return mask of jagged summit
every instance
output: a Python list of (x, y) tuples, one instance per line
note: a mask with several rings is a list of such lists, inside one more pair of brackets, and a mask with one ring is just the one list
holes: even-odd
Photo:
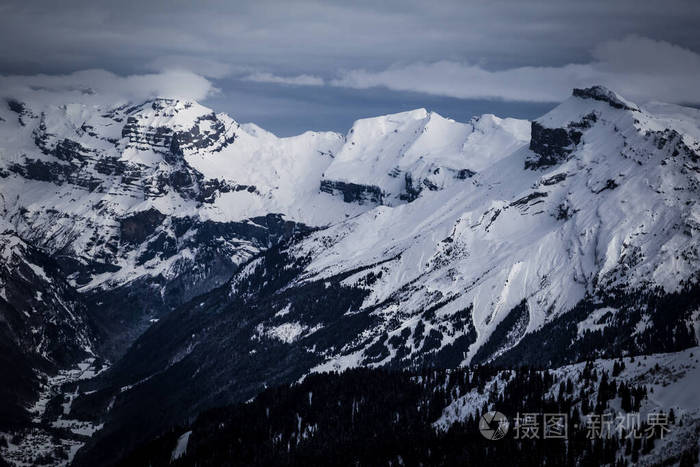
[(671, 154), (697, 154), (700, 147), (700, 123), (691, 109), (661, 104), (649, 104), (647, 111), (600, 85), (585, 89), (574, 89), (572, 96), (543, 116), (532, 122), (529, 148), (532, 154), (526, 156), (525, 167), (529, 169), (541, 169), (556, 165), (570, 158), (586, 139), (595, 139), (613, 148), (602, 153), (592, 152), (580, 152), (583, 161), (589, 162), (621, 152), (641, 163), (647, 162), (651, 157), (640, 156), (654, 152), (644, 144), (644, 149), (630, 150), (630, 141), (652, 138), (660, 150), (670, 142), (673, 147)]
[(640, 111), (639, 107), (635, 104), (628, 101), (616, 93), (603, 86), (598, 85), (587, 88), (579, 89), (581, 88), (574, 88), (572, 95), (582, 99), (592, 99), (608, 103), (611, 106), (615, 108), (634, 111)]
[(581, 125), (586, 118), (605, 117), (609, 119), (622, 119), (630, 122), (640, 118), (641, 111), (637, 105), (626, 100), (618, 94), (601, 86), (595, 86), (590, 88), (580, 89), (574, 89), (572, 95), (546, 114), (534, 121), (540, 125), (549, 128), (564, 128), (571, 124)]
[(395, 205), (414, 200), (422, 191), (438, 191), (469, 177), (526, 143), (529, 136), (528, 124), (525, 120), (503, 119), (490, 115), (474, 119), (468, 123), (460, 123), (424, 109), (417, 109), (412, 111), (366, 119), (358, 120), (347, 135), (346, 142), (324, 173), (324, 188), (335, 182), (334, 189), (340, 189), (341, 184), (363, 185), (376, 194), (369, 199), (376, 204)]

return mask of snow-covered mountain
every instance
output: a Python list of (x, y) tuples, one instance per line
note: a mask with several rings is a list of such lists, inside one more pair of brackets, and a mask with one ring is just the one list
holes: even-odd
[[(485, 116), (466, 126), (422, 110), (358, 122), (348, 139), (338, 134), (309, 132), (296, 137), (279, 138), (251, 124), (244, 125), (193, 102), (157, 99), (142, 104), (111, 106), (100, 103), (63, 104), (29, 95), (24, 102), (9, 97), (0, 112), (0, 164), (2, 213), (18, 234), (61, 261), (70, 282), (94, 302), (108, 354), (117, 356), (145, 325), (179, 304), (224, 282), (240, 264), (295, 230), (293, 225), (324, 226), (366, 211), (380, 203), (396, 203), (415, 198), (425, 186), (433, 190), (461, 181), (483, 166), (484, 153), (476, 154), (477, 147), (500, 153), (527, 141), (525, 123)], [(370, 148), (385, 167), (365, 164), (347, 168), (348, 155), (358, 146)], [(139, 313), (124, 314), (121, 304), (125, 297), (138, 303)], [(385, 168), (383, 179), (396, 179), (396, 183), (375, 183), (374, 175)], [(375, 193), (369, 201), (362, 193)]]
[(28, 421), (29, 414), (24, 410), (35, 400), (37, 388), (47, 375), (93, 354), (94, 336), (88, 324), (86, 307), (77, 291), (67, 283), (57, 263), (44, 253), (21, 239), (0, 219), (0, 372), (4, 375), (0, 395), (0, 426), (21, 426)]
[(414, 111), (357, 121), (348, 134), (346, 142), (325, 171), (321, 186), (323, 191), (347, 190), (349, 184), (362, 188), (362, 192), (355, 197), (346, 193), (346, 200), (359, 199), (391, 206), (414, 200), (423, 190), (438, 191), (470, 177), (526, 143), (529, 138), (529, 122), (513, 119), (501, 119), (492, 115), (473, 118), (468, 124), (459, 123), (423, 109)]
[[(328, 369), (366, 363), (386, 364), (396, 357), (409, 362), (422, 352), (425, 342), (411, 337), (421, 328), (425, 336), (435, 332), (441, 348), (475, 330), (475, 338), (465, 350), (463, 364), (470, 363), (514, 309), (524, 302), (523, 315), (507, 346), (513, 346), (524, 334), (538, 330), (588, 297), (608, 296), (619, 291), (633, 293), (659, 288), (662, 293), (680, 292), (698, 284), (699, 272), (700, 211), (699, 200), (700, 142), (696, 112), (694, 126), (684, 129), (667, 117), (658, 118), (603, 89), (577, 90), (571, 98), (532, 124), (532, 138), (528, 147), (522, 147), (477, 173), (470, 181), (397, 208), (379, 208), (316, 233), (288, 250), (291, 257), (309, 259), (295, 283), (302, 284), (346, 275), (342, 284), (359, 288), (368, 293), (361, 305), (350, 313), (370, 312), (381, 317), (381, 324), (367, 329), (364, 348), (355, 341), (341, 348), (320, 367)], [(466, 309), (474, 329), (454, 329), (454, 318)], [(381, 359), (367, 359), (367, 348), (378, 344), (386, 349)], [(645, 315), (635, 326), (641, 331), (650, 318)], [(293, 303), (284, 320), (296, 320)], [(425, 319), (428, 308), (435, 313), (431, 321)]]
[(699, 344), (700, 111), (661, 103), (639, 106), (602, 87), (575, 90), (570, 98), (534, 123), (485, 115), (464, 125), (423, 109), (357, 121), (347, 135), (311, 132), (281, 139), (251, 124), (243, 125), (192, 102), (157, 99), (136, 105), (75, 104), (9, 99), (0, 112), (0, 188), (3, 217), (14, 235), (52, 259), (85, 306), (96, 353), (116, 359), (111, 369), (81, 387), (88, 392), (73, 401), (73, 410), (106, 424), (81, 459), (87, 464), (95, 453), (116, 452), (212, 406), (249, 399), (267, 385), (294, 381), (310, 373), (361, 366), (417, 367), (470, 365), (479, 363), (561, 365), (592, 358), (681, 350)]

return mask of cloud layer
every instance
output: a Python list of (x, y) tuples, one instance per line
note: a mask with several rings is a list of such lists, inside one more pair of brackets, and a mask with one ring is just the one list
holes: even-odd
[(191, 2), (164, 0), (106, 2), (90, 0), (10, 0), (0, 3), (0, 95), (56, 96), (48, 89), (70, 94), (75, 102), (140, 100), (157, 95), (193, 98), (243, 120), (249, 119), (284, 135), (312, 128), (344, 131), (353, 119), (424, 106), (446, 110), (452, 118), (467, 119), (475, 112), (491, 111), (530, 118), (569, 95), (571, 87), (602, 83), (635, 101), (651, 99), (700, 104), (696, 82), (700, 49), (700, 3), (696, 0), (668, 0), (663, 4), (649, 0), (491, 0), (444, 0), (429, 3), (424, 0), (347, 0), (251, 0)]
[(321, 77), (305, 74), (293, 76), (280, 76), (267, 72), (257, 72), (246, 76), (243, 79), (247, 81), (251, 81), (263, 83), (269, 83), (302, 86), (321, 86), (325, 84), (325, 82)]
[(700, 52), (700, 3), (696, 0), (667, 0), (663, 5), (649, 0), (491, 0), (442, 0), (436, 3), (419, 0), (354, 1), (334, 0), (297, 0), (290, 2), (267, 0), (208, 0), (204, 3), (166, 0), (123, 0), (119, 2), (80, 0), (36, 0), (28, 1), (11, 0), (0, 3), (0, 74), (66, 73), (81, 69), (102, 68), (123, 75), (171, 69), (175, 66), (216, 78), (248, 66), (248, 73), (268, 72), (278, 76), (314, 75), (327, 79), (339, 69), (380, 71), (395, 63), (430, 63), (448, 61), (494, 70), (512, 69), (525, 66), (559, 67), (567, 63), (588, 63), (591, 49), (599, 43), (635, 34), (676, 44)]
[(700, 87), (698, 81), (700, 74), (700, 55), (690, 50), (669, 43), (636, 36), (629, 36), (621, 40), (603, 42), (592, 51), (593, 61), (583, 64), (569, 64), (557, 67), (520, 67), (496, 71), (489, 71), (479, 66), (450, 61), (440, 61), (432, 63), (416, 63), (392, 67), (382, 71), (352, 70), (332, 81), (332, 85), (361, 89), (380, 86), (394, 90), (411, 91), (462, 98), (493, 98), (518, 101), (543, 102), (558, 102), (570, 94), (572, 88), (600, 84), (605, 85), (632, 99), (642, 100), (658, 100), (682, 103), (700, 103)]
[[(112, 104), (128, 101), (141, 101), (153, 97), (165, 97), (204, 100), (218, 91), (207, 76), (212, 78), (290, 87), (312, 87), (361, 89), (386, 88), (394, 91), (419, 93), (463, 99), (493, 99), (524, 102), (559, 102), (571, 94), (571, 88), (602, 84), (633, 100), (639, 101), (658, 100), (677, 103), (700, 104), (700, 87), (697, 83), (700, 72), (700, 53), (663, 41), (658, 41), (638, 36), (629, 36), (620, 40), (606, 41), (594, 47), (589, 62), (556, 66), (529, 66), (492, 70), (473, 64), (445, 60), (428, 63), (419, 62), (392, 66), (378, 71), (359, 69), (338, 72), (327, 79), (314, 74), (280, 75), (267, 71), (257, 71), (247, 66), (225, 66), (203, 58), (165, 57), (150, 64), (153, 69), (172, 67), (160, 72), (122, 76), (103, 70), (88, 70), (62, 75), (0, 76), (0, 94), (17, 98), (23, 96), (42, 97), (45, 101), (54, 98), (79, 102), (108, 102)], [(189, 68), (199, 68), (200, 74), (192, 72)]]
[(85, 70), (65, 75), (0, 76), (0, 95), (7, 98), (38, 100), (45, 103), (63, 104), (68, 103), (79, 103), (94, 104), (105, 103), (116, 105), (126, 102), (140, 102), (150, 98), (157, 97), (202, 100), (216, 91), (211, 82), (205, 78), (189, 71), (175, 70), (149, 74), (122, 76), (103, 70)]

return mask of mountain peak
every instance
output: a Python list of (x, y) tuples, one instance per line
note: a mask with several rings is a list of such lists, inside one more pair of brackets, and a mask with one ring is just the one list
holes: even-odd
[(593, 116), (602, 117), (607, 115), (611, 118), (620, 118), (622, 113), (626, 113), (630, 122), (638, 118), (638, 113), (642, 112), (638, 106), (612, 91), (600, 85), (587, 88), (573, 88), (572, 96), (565, 100), (545, 115), (535, 120), (536, 124), (549, 129), (567, 128), (570, 124), (588, 126), (592, 121)]
[(601, 85), (597, 85), (587, 88), (574, 88), (572, 94), (575, 97), (583, 99), (591, 99), (608, 103), (611, 106), (618, 109), (635, 111), (639, 111), (639, 107), (635, 104), (628, 101), (616, 93)]
[(640, 110), (637, 105), (628, 101), (615, 92), (608, 89), (603, 86), (598, 85), (587, 88), (573, 88), (572, 96), (543, 116), (532, 122), (531, 131), (530, 149), (536, 156), (528, 159), (525, 164), (525, 168), (536, 169), (553, 166), (567, 158), (575, 149), (582, 139), (583, 133), (601, 121), (617, 121), (614, 127), (623, 126), (632, 128), (639, 117)]

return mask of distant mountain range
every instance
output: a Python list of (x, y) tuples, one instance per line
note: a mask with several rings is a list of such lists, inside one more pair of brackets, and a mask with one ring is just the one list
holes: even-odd
[[(346, 135), (310, 132), (282, 139), (252, 124), (242, 124), (193, 102), (158, 98), (139, 104), (60, 102), (60, 98), (6, 96), (0, 111), (0, 373), (7, 375), (0, 408), (1, 454), (10, 462), (69, 463), (91, 465), (116, 463), (143, 442), (192, 421), (205, 410), (252, 399), (270, 386), (293, 383), (311, 374), (360, 367), (419, 372), (427, 368), (489, 367), (554, 369), (588, 360), (675, 353), (694, 371), (697, 362), (687, 350), (700, 344), (700, 110), (659, 103), (635, 104), (600, 86), (574, 90), (571, 97), (535, 122), (484, 115), (462, 124), (423, 109), (357, 121)], [(700, 419), (700, 403), (677, 406), (692, 424)]]

